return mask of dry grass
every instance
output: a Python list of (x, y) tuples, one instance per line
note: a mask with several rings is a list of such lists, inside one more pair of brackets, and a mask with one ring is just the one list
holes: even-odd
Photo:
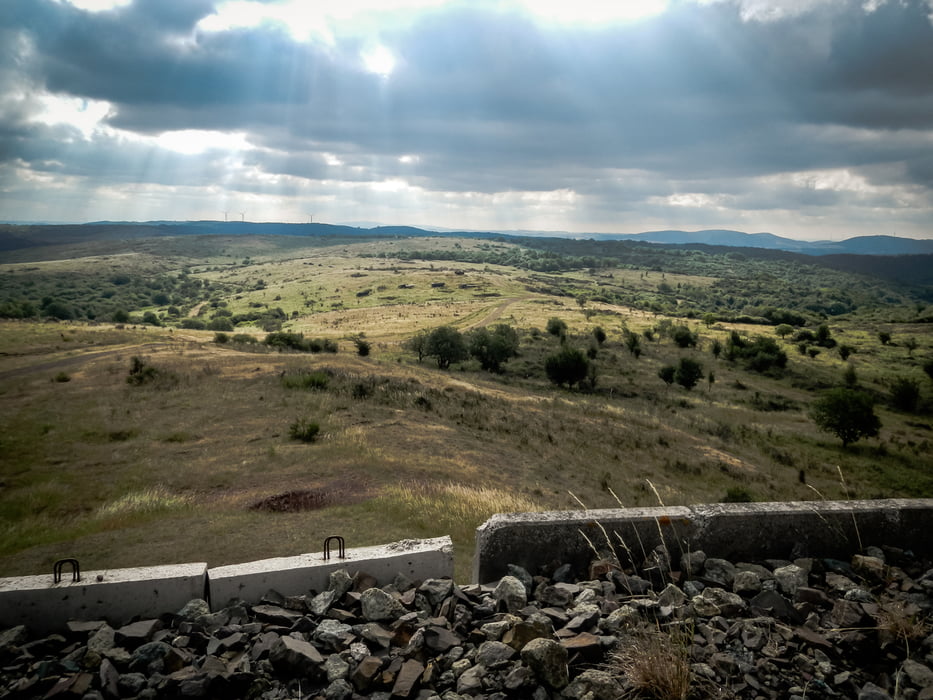
[(915, 606), (899, 600), (882, 603), (874, 616), (882, 647), (892, 644), (903, 644), (908, 650), (911, 643), (926, 637), (930, 631), (930, 626), (926, 620), (921, 617), (919, 609)]
[(101, 519), (143, 514), (148, 515), (184, 508), (190, 505), (192, 501), (192, 497), (173, 493), (160, 484), (152, 487), (126, 494), (99, 507), (95, 512), (95, 516)]
[(642, 697), (657, 700), (687, 700), (696, 687), (690, 667), (689, 649), (690, 637), (686, 632), (664, 630), (657, 628), (646, 628), (622, 640), (612, 658), (614, 670), (621, 675), (623, 686), (629, 688), (629, 697)]

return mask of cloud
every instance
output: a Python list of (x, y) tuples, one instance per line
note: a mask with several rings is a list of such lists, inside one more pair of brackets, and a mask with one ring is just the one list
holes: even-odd
[[(470, 221), (540, 222), (548, 211), (560, 228), (582, 231), (671, 225), (736, 227), (752, 222), (764, 229), (793, 225), (795, 234), (817, 236), (830, 229), (866, 233), (880, 215), (902, 219), (914, 235), (929, 234), (933, 157), (933, 29), (930, 4), (913, 0), (865, 3), (843, 0), (662, 2), (645, 15), (573, 22), (535, 4), (412, 2), (395, 10), (365, 2), (349, 3), (343, 12), (296, 15), (292, 28), (280, 21), (299, 6), (270, 1), (248, 5), (251, 16), (231, 14), (243, 5), (204, 0), (141, 0), (95, 13), (54, 0), (4, 0), (0, 7), (0, 163), (7, 163), (6, 189), (26, 173), (59, 186), (93, 193), (101, 208), (129, 206), (123, 187), (161, 203), (165, 187), (183, 188), (192, 219), (217, 209), (216, 202), (243, 198), (283, 217), (305, 211), (309, 202), (328, 207), (326, 219), (359, 219), (361, 207), (381, 211), (390, 223), (421, 222), (460, 228)], [(16, 211), (4, 196), (0, 216), (24, 220), (29, 211)], [(813, 187), (826, 173), (848, 173), (831, 187)], [(121, 218), (104, 210), (92, 218)]]

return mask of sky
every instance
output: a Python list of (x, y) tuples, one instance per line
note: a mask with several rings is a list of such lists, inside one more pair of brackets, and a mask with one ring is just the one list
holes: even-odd
[(875, 234), (933, 239), (933, 0), (397, 0), (0, 0), (0, 221), (199, 220), (358, 222), (491, 230), (538, 230), (597, 233), (726, 228), (813, 240)]

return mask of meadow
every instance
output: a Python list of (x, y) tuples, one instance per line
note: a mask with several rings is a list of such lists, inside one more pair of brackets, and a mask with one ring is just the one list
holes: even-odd
[[(192, 561), (217, 565), (318, 550), (325, 537), (342, 534), (350, 547), (445, 534), (454, 538), (458, 578), (467, 579), (475, 528), (494, 512), (675, 504), (744, 500), (801, 500), (933, 496), (933, 390), (922, 366), (933, 356), (933, 325), (919, 322), (930, 310), (907, 290), (828, 274), (827, 280), (863, 290), (878, 303), (834, 316), (796, 309), (784, 278), (757, 278), (758, 297), (786, 298), (786, 308), (806, 316), (806, 329), (826, 325), (837, 347), (806, 346), (762, 321), (763, 305), (701, 305), (701, 300), (734, 296), (737, 285), (721, 269), (682, 257), (680, 266), (608, 264), (532, 270), (542, 260), (517, 244), (477, 239), (318, 239), (248, 236), (174, 238), (66, 246), (4, 253), (0, 273), (7, 308), (61, 308), (69, 318), (0, 320), (0, 575), (44, 573), (58, 557), (76, 556), (87, 569)], [(418, 332), (449, 325), (465, 333), (500, 323), (518, 332), (519, 353), (492, 374), (470, 358), (441, 371), (429, 356), (420, 361), (406, 344)], [(847, 446), (815, 426), (808, 409), (821, 393), (854, 378), (872, 396), (882, 425), (879, 435)], [(786, 352), (788, 366), (781, 372), (757, 372), (712, 351), (735, 331), (743, 338), (769, 336)], [(565, 345), (588, 351), (594, 369), (591, 380), (571, 390), (548, 381), (544, 360)], [(276, 329), (333, 342), (337, 352), (278, 352), (261, 341)], [(658, 370), (686, 356), (703, 364), (703, 379), (691, 391), (659, 379)], [(919, 399), (909, 411), (890, 402), (891, 386), (900, 377), (919, 387)], [(695, 334), (696, 346), (680, 347), (670, 331), (681, 324)], [(292, 438), (293, 426), (303, 421), (320, 427), (309, 442)], [(567, 324), (563, 339), (546, 331), (554, 317)], [(637, 358), (626, 343), (633, 334), (641, 340)], [(358, 340), (365, 339), (370, 352), (359, 355)]]

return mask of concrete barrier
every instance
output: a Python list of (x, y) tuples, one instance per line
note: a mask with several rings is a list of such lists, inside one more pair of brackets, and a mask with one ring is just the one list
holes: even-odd
[(893, 545), (922, 554), (933, 554), (933, 499), (892, 499), (872, 501), (725, 504), (495, 515), (477, 529), (472, 581), (486, 584), (507, 574), (507, 564), (516, 564), (532, 572), (553, 563), (569, 563), (580, 573), (595, 556), (589, 542), (599, 551), (637, 560), (639, 566), (653, 548), (663, 541), (678, 562), (680, 552), (700, 549), (710, 556), (732, 559), (794, 558), (801, 556), (848, 556), (867, 545)]
[(69, 619), (90, 620), (105, 620), (115, 627), (136, 617), (154, 618), (165, 612), (175, 612), (191, 599), (205, 597), (207, 563), (191, 563), (185, 564), (82, 572), (80, 581), (73, 581), (69, 569), (58, 583), (53, 583), (53, 575), (36, 575), (0, 579), (0, 629), (23, 624), (36, 632), (45, 633), (61, 629)]
[(326, 589), (330, 572), (344, 568), (352, 575), (360, 571), (374, 577), (380, 586), (390, 583), (397, 574), (401, 573), (413, 579), (453, 578), (453, 549), (451, 539), (447, 536), (425, 540), (407, 540), (387, 545), (348, 549), (343, 559), (338, 558), (332, 551), (330, 560), (324, 560), (322, 553), (270, 559), (209, 569), (208, 574), (213, 608), (223, 607), (230, 599), (240, 599), (254, 604), (271, 589), (286, 596), (305, 594), (310, 590), (321, 591)]

